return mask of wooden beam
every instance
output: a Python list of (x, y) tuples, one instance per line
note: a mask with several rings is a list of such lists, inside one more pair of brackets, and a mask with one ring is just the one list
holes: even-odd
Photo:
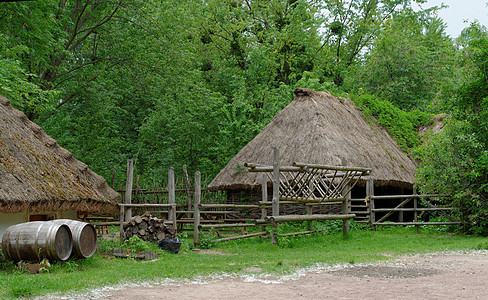
[(340, 220), (353, 218), (357, 215), (353, 214), (340, 215), (334, 214), (336, 215), (329, 215), (316, 214), (312, 215), (295, 215), (273, 216), (268, 216), (264, 221), (272, 222), (276, 223), (285, 222), (301, 221), (320, 220)]
[(248, 234), (246, 235), (236, 236), (224, 238), (218, 239), (214, 241), (218, 242), (233, 240), (240, 239), (253, 237), (265, 235), (268, 233), (266, 232), (260, 232), (258, 233)]

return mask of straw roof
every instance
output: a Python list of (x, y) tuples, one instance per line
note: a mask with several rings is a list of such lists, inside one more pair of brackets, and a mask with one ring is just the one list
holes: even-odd
[(276, 115), (272, 121), (227, 164), (207, 187), (211, 190), (260, 189), (260, 183), (261, 173), (239, 172), (239, 166), (243, 166), (245, 162), (272, 165), (273, 161), (273, 147), (279, 148), (280, 154), (280, 162), (281, 166), (290, 165), (294, 162), (340, 165), (344, 156), (350, 166), (372, 168), (372, 176), (375, 180), (375, 185), (387, 185), (399, 187), (413, 187), (416, 165), (399, 147), (386, 131), (378, 126), (373, 120), (367, 121), (362, 114), (349, 99), (339, 99), (326, 92), (318, 92), (303, 88), (295, 89), (295, 99), (286, 107)]
[(120, 199), (120, 195), (108, 186), (104, 178), (91, 171), (85, 164), (75, 159), (70, 152), (59, 146), (57, 142), (46, 134), (40, 127), (30, 120), (21, 112), (13, 108), (7, 99), (0, 95), (0, 213), (13, 213), (27, 211), (60, 211), (73, 210), (81, 212), (114, 214), (118, 211), (116, 202)]

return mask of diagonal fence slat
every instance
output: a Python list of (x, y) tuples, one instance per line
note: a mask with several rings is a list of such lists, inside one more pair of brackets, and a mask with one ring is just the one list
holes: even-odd
[[(279, 189), (281, 198), (294, 201), (307, 202), (327, 202), (336, 199), (340, 199), (352, 189), (359, 181), (362, 176), (370, 175), (371, 169), (359, 167), (345, 166), (335, 166), (315, 164), (297, 163), (293, 163), (293, 166), (280, 166), (279, 171)], [(246, 163), (245, 166), (249, 172), (264, 172), (268, 179), (272, 180), (273, 176), (273, 167), (269, 166), (250, 163)]]

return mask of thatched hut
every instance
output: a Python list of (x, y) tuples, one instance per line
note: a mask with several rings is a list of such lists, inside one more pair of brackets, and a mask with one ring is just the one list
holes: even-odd
[(261, 187), (260, 183), (261, 173), (239, 172), (245, 162), (272, 165), (273, 161), (273, 147), (279, 148), (280, 154), (280, 165), (290, 165), (295, 162), (313, 163), (331, 165), (340, 165), (344, 157), (350, 166), (371, 168), (375, 182), (375, 186), (385, 189), (409, 190), (413, 188), (416, 165), (399, 147), (386, 131), (378, 126), (372, 119), (366, 119), (349, 99), (339, 99), (326, 92), (318, 92), (303, 88), (295, 89), (295, 99), (274, 117), (275, 118), (226, 165), (207, 187), (211, 190), (227, 190), (228, 200), (234, 202), (241, 197), (248, 197), (253, 193), (259, 199)]
[(80, 214), (94, 213), (113, 214), (117, 213), (117, 201), (121, 196), (108, 186), (104, 179), (89, 169), (87, 165), (75, 159), (71, 153), (62, 147), (52, 138), (47, 135), (40, 127), (30, 120), (21, 112), (13, 108), (7, 99), (0, 95), (0, 240), (7, 227), (13, 224), (29, 221), (63, 218), (75, 219)]

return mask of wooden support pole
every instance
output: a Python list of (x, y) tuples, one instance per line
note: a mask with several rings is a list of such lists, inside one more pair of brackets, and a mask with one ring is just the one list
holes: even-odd
[[(266, 174), (263, 174), (261, 182), (262, 192), (262, 203), (264, 203), (266, 205), (268, 202), (267, 180), (267, 178)], [(265, 207), (264, 206), (261, 210), (261, 219), (262, 219), (266, 218), (267, 214), (267, 208)], [(266, 231), (266, 226), (262, 226), (262, 230), (263, 232)]]
[[(349, 205), (351, 197), (350, 184), (347, 184), (344, 191), (345, 191), (344, 198), (345, 196), (345, 201), (343, 201), (342, 206), (342, 214), (346, 216), (349, 212)], [(343, 219), (342, 223), (343, 235), (344, 236), (348, 235), (349, 233), (349, 219)], [(343, 157), (342, 160), (342, 166), (347, 166), (347, 159)]]
[(174, 230), (176, 230), (177, 226), (176, 217), (176, 212), (175, 191), (175, 180), (174, 169), (175, 168), (171, 167), (168, 170), (168, 204), (173, 205), (169, 208), (168, 221), (172, 221)]
[[(127, 204), (131, 204), (132, 198), (133, 177), (134, 166), (134, 162), (132, 159), (128, 159), (127, 162), (127, 176), (125, 194), (124, 199), (124, 203)], [(128, 207), (124, 217), (126, 222), (128, 222), (132, 217), (132, 208)]]
[[(279, 149), (275, 148), (274, 147), (273, 164), (273, 185), (272, 208), (272, 216), (279, 216), (279, 198), (280, 172), (279, 167), (280, 169), (279, 156)], [(276, 237), (278, 226), (277, 224), (273, 224), (273, 228), (271, 232), (271, 243), (275, 245), (278, 244), (277, 235)]]
[[(413, 200), (414, 202), (414, 222), (417, 223), (418, 221), (418, 213), (417, 209), (418, 203), (418, 198), (415, 197)], [(418, 235), (419, 231), (419, 225), (415, 225), (415, 231)], [(416, 187), (414, 187), (413, 192), (413, 194), (417, 194), (417, 190)], [(402, 222), (404, 221), (402, 220), (401, 220)]]
[[(307, 208), (306, 209), (307, 215), (312, 215), (312, 207), (313, 206), (309, 205), (305, 207)], [(308, 226), (308, 231), (311, 231), (313, 227), (313, 221), (311, 220), (312, 221), (308, 221), (307, 228)]]
[(194, 244), (195, 246), (199, 245), (200, 241), (199, 229), (200, 221), (200, 212), (201, 190), (201, 176), (200, 172), (197, 171), (195, 174), (195, 183), (194, 204), (194, 231), (193, 235), (194, 239)]
[(124, 220), (125, 208), (124, 206), (120, 206), (120, 243), (122, 244), (125, 238), (125, 234), (123, 226), (124, 224)]
[(374, 201), (374, 180), (371, 176), (366, 182), (366, 203), (369, 207), (370, 217), (370, 223), (372, 227), (372, 230), (375, 231), (376, 229), (375, 224), (374, 226), (375, 220), (375, 215), (374, 206), (375, 208)]
[(183, 165), (183, 170), (185, 181), (185, 185), (187, 197), (187, 200), (188, 210), (191, 210), (192, 208), (191, 188), (191, 184), (190, 183), (186, 165)]

